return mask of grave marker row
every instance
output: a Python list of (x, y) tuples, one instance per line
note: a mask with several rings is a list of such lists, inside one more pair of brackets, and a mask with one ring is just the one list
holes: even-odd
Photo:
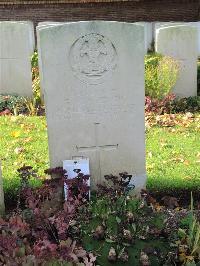
[[(145, 164), (144, 109), (144, 75), (145, 35), (144, 27), (138, 23), (130, 23), (95, 21), (88, 22), (60, 23), (48, 22), (40, 24), (37, 28), (41, 83), (46, 107), (51, 167), (61, 166), (64, 160), (69, 160), (77, 157), (90, 159), (91, 184), (93, 188), (103, 181), (103, 176), (110, 173), (115, 174), (125, 171), (133, 175), (135, 185), (138, 190), (145, 186), (146, 178)], [(156, 51), (175, 57), (182, 62), (182, 71), (175, 91), (177, 95), (184, 96), (195, 92), (195, 62), (197, 55), (196, 31), (192, 26), (180, 26), (164, 27), (158, 30), (156, 41)], [(16, 86), (20, 85), (23, 93), (29, 95), (31, 90), (27, 89), (31, 78), (28, 73), (23, 72), (23, 66), (30, 71), (30, 56), (33, 51), (33, 37), (30, 33), (30, 23), (19, 23), (17, 31), (14, 23), (9, 27), (9, 22), (0, 22), (1, 29), (0, 36), (4, 40), (1, 44), (0, 60), (1, 64), (1, 88), (3, 83), (8, 77), (2, 73), (5, 71), (4, 63), (10, 65), (14, 64), (19, 73), (24, 73), (28, 77), (25, 81), (27, 86), (18, 82)], [(15, 52), (12, 43), (13, 37), (16, 42)], [(22, 39), (24, 46), (19, 46)], [(17, 73), (11, 69), (9, 73)], [(10, 46), (6, 46), (8, 41)], [(13, 87), (14, 82), (11, 77)]]
[(19, 22), (5, 21), (0, 23), (0, 94), (15, 94), (23, 96), (32, 96), (32, 86), (31, 63), (31, 56), (34, 51), (35, 46), (35, 41), (33, 24), (30, 22)]
[[(200, 39), (200, 27), (198, 22), (189, 23), (175, 22), (159, 22), (155, 23), (141, 22), (137, 24), (144, 25), (145, 51), (147, 52), (151, 47), (151, 43), (155, 37), (156, 43), (156, 51), (166, 54), (173, 54), (176, 58), (181, 60), (182, 64), (182, 69), (178, 83), (174, 90), (175, 95), (186, 97), (189, 96), (195, 96), (197, 92), (196, 80), (197, 74), (195, 62), (200, 45), (199, 41)], [(31, 83), (31, 72), (30, 57), (34, 49), (34, 30), (32, 22), (23, 21), (19, 22), (5, 21), (0, 23), (0, 94), (16, 94), (24, 96), (32, 96)], [(159, 38), (158, 32), (161, 28), (165, 28), (171, 26), (184, 26), (188, 27), (188, 33), (192, 25), (197, 31), (191, 36), (187, 37), (185, 32), (182, 33), (186, 36), (179, 37), (180, 41), (179, 43), (178, 39), (174, 42), (168, 38), (169, 47), (168, 52), (165, 48), (165, 37)], [(43, 22), (38, 24), (40, 27), (49, 25), (58, 25), (63, 23), (57, 22)], [(188, 50), (193, 51), (193, 57), (186, 59)], [(181, 57), (176, 54), (175, 50), (178, 52), (182, 52)], [(192, 44), (188, 45), (188, 39), (191, 38)], [(188, 49), (183, 50), (184, 45)], [(188, 79), (188, 74), (191, 77)], [(185, 50), (186, 54), (184, 54)]]
[(170, 56), (178, 60), (180, 64), (180, 71), (178, 79), (175, 86), (173, 90), (176, 96), (182, 97), (197, 96), (197, 61), (198, 57), (197, 34), (197, 28), (193, 26), (186, 25), (164, 26), (164, 25), (156, 30), (156, 35), (155, 48), (156, 52), (160, 53), (164, 55)]

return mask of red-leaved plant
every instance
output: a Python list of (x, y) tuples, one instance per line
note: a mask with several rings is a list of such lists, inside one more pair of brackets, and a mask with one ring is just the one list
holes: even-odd
[[(83, 248), (81, 244), (80, 234), (77, 220), (79, 209), (86, 202), (89, 189), (87, 183), (88, 177), (77, 171), (77, 178), (73, 179), (67, 179), (67, 173), (61, 168), (50, 169), (45, 172), (57, 177), (54, 179), (46, 180), (40, 188), (31, 188), (28, 181), (35, 173), (31, 167), (24, 167), (18, 170), (21, 178), (21, 187), (19, 193), (19, 197), (16, 211), (12, 216), (0, 220), (0, 265), (26, 265), (31, 262), (34, 265), (43, 265), (47, 263), (56, 261), (57, 263), (72, 262), (75, 266), (78, 262), (82, 265), (92, 266), (95, 265), (96, 257), (91, 253), (86, 252)], [(67, 199), (63, 200), (63, 191), (64, 183), (66, 183), (68, 190), (68, 194)]]
[(145, 111), (146, 113), (153, 112), (157, 114), (171, 113), (172, 107), (172, 105), (174, 101), (176, 96), (174, 94), (170, 94), (161, 99), (152, 99), (151, 97), (147, 96), (145, 98)]

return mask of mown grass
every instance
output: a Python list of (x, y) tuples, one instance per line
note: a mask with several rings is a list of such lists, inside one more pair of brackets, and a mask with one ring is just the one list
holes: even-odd
[[(147, 167), (148, 178), (147, 185), (148, 189), (152, 190), (167, 191), (179, 189), (183, 189), (200, 190), (200, 120), (196, 119), (193, 123), (186, 124), (170, 127), (154, 126), (148, 129), (146, 133)], [(44, 170), (49, 167), (48, 147), (46, 121), (44, 117), (27, 117), (23, 116), (13, 117), (0, 117), (0, 158), (2, 161), (4, 181), (4, 189), (7, 196), (15, 194), (19, 185), (19, 181), (17, 169), (24, 165), (30, 165), (37, 169), (40, 176), (44, 176)]]
[[(6, 196), (12, 198), (13, 195), (16, 195), (19, 184), (19, 179), (17, 169), (24, 165), (28, 165), (32, 166), (36, 170), (38, 170), (38, 176), (44, 176), (44, 170), (49, 168), (48, 145), (47, 134), (46, 121), (44, 117), (7, 116), (8, 117), (2, 116), (0, 119), (0, 158), (2, 161), (2, 169), (4, 180), (4, 189)], [(33, 184), (37, 184), (38, 182), (34, 180)]]
[(181, 190), (200, 190), (200, 117), (193, 122), (181, 126), (181, 125), (170, 127), (164, 127), (156, 126), (149, 129), (146, 134), (147, 166), (148, 179), (147, 186), (150, 190), (158, 190), (163, 192)]

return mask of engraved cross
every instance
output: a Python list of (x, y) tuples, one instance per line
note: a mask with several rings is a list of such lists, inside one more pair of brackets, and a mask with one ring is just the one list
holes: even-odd
[(101, 169), (100, 158), (100, 154), (101, 150), (109, 151), (112, 150), (116, 150), (118, 148), (119, 144), (112, 144), (104, 145), (100, 145), (99, 142), (98, 130), (100, 123), (94, 123), (95, 127), (95, 145), (91, 146), (76, 146), (77, 151), (80, 152), (90, 152), (95, 151), (96, 153), (96, 158), (98, 166), (99, 178), (101, 177)]

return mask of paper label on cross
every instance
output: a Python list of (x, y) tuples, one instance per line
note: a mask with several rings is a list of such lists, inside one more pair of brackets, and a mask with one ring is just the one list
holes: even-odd
[[(89, 161), (90, 160), (86, 158), (86, 159), (68, 160), (64, 160), (63, 163), (63, 169), (67, 171), (67, 175), (68, 179), (72, 179), (77, 177), (76, 169), (81, 169), (81, 173), (83, 173), (85, 175), (90, 175)], [(64, 188), (65, 199), (67, 199), (68, 188), (66, 184), (65, 183)], [(90, 177), (87, 183), (90, 188)], [(89, 192), (89, 199), (90, 197), (90, 190)]]

